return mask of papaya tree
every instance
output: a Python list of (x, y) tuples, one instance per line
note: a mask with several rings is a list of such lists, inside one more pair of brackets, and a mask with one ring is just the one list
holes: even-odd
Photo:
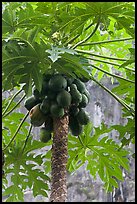
[[(95, 180), (97, 172), (98, 173), (107, 191), (112, 191), (114, 187), (118, 187), (117, 180), (123, 180), (121, 167), (129, 171), (129, 165), (128, 156), (134, 153), (126, 148), (130, 143), (134, 143), (135, 129), (134, 125), (135, 109), (134, 105), (135, 99), (135, 74), (134, 63), (135, 59), (134, 42), (134, 2), (3, 2), (2, 15), (2, 89), (3, 93), (10, 93), (6, 99), (3, 95), (2, 106), (2, 138), (3, 192), (3, 196), (8, 196), (6, 201), (17, 202), (24, 200), (24, 191), (28, 188), (32, 189), (34, 196), (41, 195), (48, 197), (47, 193), (50, 189), (50, 202), (67, 202), (67, 171), (71, 172), (75, 171), (87, 161), (87, 169)], [(108, 93), (112, 97), (121, 104), (123, 117), (128, 121), (124, 126), (117, 124), (108, 126), (102, 123), (100, 127), (94, 127), (85, 109), (90, 100), (90, 95), (86, 88), (86, 84), (92, 82), (99, 86)], [(111, 90), (106, 87), (102, 81), (107, 78), (113, 83), (117, 81), (117, 86)], [(113, 130), (117, 130), (119, 134), (119, 143), (116, 143), (108, 134)], [(40, 131), (40, 141), (33, 139), (32, 129), (37, 126)], [(47, 147), (46, 153), (36, 154), (36, 150), (41, 149)], [(11, 185), (8, 184), (7, 175), (11, 175)], [(26, 114), (15, 110), (22, 107)]]

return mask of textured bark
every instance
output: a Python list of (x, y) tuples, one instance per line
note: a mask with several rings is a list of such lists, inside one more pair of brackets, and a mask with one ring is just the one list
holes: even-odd
[(68, 127), (69, 119), (68, 115), (63, 116), (65, 117), (54, 119), (54, 132), (52, 149), (51, 168), (52, 169), (51, 176), (51, 190), (50, 201), (53, 202), (66, 202), (67, 196), (67, 187), (66, 183), (67, 179), (67, 172), (66, 168), (68, 156), (68, 151), (67, 147), (68, 141)]

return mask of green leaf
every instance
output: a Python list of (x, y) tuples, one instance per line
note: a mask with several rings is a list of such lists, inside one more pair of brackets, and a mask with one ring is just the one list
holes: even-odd
[(38, 141), (30, 142), (32, 141), (32, 137), (30, 137), (26, 145), (25, 151), (23, 152), (22, 153), (22, 149), (24, 145), (24, 141), (20, 141), (20, 143), (16, 143), (15, 142), (13, 146), (11, 146), (10, 151), (6, 159), (5, 172), (7, 173), (5, 174), (12, 173), (11, 180), (14, 184), (14, 185), (9, 187), (5, 189), (4, 195), (9, 195), (10, 193), (10, 198), (9, 196), (8, 200), (19, 201), (23, 201), (23, 190), (29, 188), (27, 187), (32, 188), (34, 197), (35, 196), (40, 195), (47, 197), (47, 192), (45, 191), (49, 190), (48, 184), (49, 178), (45, 173), (42, 167), (41, 170), (39, 167), (43, 164), (43, 160), (41, 155), (36, 155), (36, 153), (32, 153), (32, 150), (35, 150), (43, 147), (43, 143)]
[(32, 74), (31, 72), (32, 76), (32, 77), (34, 81), (36, 87), (39, 92), (41, 91), (42, 85), (42, 79), (43, 81), (42, 75), (40, 71), (40, 68), (34, 64), (33, 63)]

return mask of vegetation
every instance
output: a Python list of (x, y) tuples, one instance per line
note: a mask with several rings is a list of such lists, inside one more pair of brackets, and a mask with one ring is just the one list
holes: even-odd
[[(135, 142), (135, 67), (134, 63), (135, 59), (134, 39), (135, 15), (134, 2), (3, 2), (2, 21), (2, 92), (11, 91), (16, 94), (12, 94), (7, 98), (3, 97), (2, 104), (2, 121), (3, 185), (4, 195), (9, 195), (5, 202), (18, 202), (24, 200), (24, 191), (29, 187), (33, 192), (33, 196), (42, 195), (48, 197), (47, 191), (51, 190), (50, 201), (65, 201), (67, 196), (66, 187), (63, 189), (64, 195), (55, 194), (56, 186), (56, 175), (62, 181), (62, 176), (60, 173), (60, 167), (63, 172), (67, 171), (71, 172), (75, 171), (87, 161), (86, 167), (95, 180), (98, 173), (104, 184), (106, 191), (112, 191), (114, 187), (118, 187), (117, 180), (123, 180), (121, 167), (129, 171), (129, 162), (128, 158), (135, 155), (127, 145)], [(103, 123), (98, 127), (94, 127), (91, 121), (84, 126), (79, 124), (77, 116), (80, 112), (80, 108), (85, 108), (87, 101), (83, 94), (87, 96), (89, 102), (90, 96), (83, 86), (86, 82), (90, 83), (91, 81), (98, 85), (122, 105), (122, 117), (126, 119), (127, 123), (123, 126), (119, 124), (110, 124), (109, 127)], [(70, 88), (70, 95), (71, 93), (73, 107), (70, 108), (70, 121), (64, 103), (59, 112), (58, 103), (51, 103), (50, 110), (53, 116), (52, 127), (54, 133), (51, 138), (45, 143), (33, 139), (32, 131), (32, 125), (37, 126), (44, 124), (46, 129), (46, 113), (42, 113), (45, 96), (54, 101), (57, 96), (55, 90), (61, 91), (67, 89), (67, 83)], [(25, 106), (28, 110), (26, 114), (21, 113), (16, 111), (27, 98), (30, 98)], [(109, 133), (114, 129), (118, 131), (119, 143), (117, 143), (111, 138), (109, 138)], [(103, 83), (106, 78), (112, 83), (116, 82), (117, 86), (111, 90), (106, 87)], [(36, 155), (35, 150), (42, 148), (46, 146), (50, 149), (47, 152)], [(62, 80), (51, 80), (55, 73), (57, 74), (56, 78), (61, 76)], [(11, 180), (12, 184), (8, 186), (7, 175), (11, 175)], [(29, 115), (33, 120), (32, 124), (26, 120)], [(66, 184), (66, 175), (64, 174), (64, 182), (62, 186)], [(49, 183), (53, 177), (50, 190)], [(77, 129), (74, 129), (74, 121), (76, 124)], [(58, 102), (62, 103), (59, 96)], [(71, 125), (71, 131), (67, 128)], [(46, 168), (38, 168), (44, 165)], [(71, 102), (67, 100), (69, 106)], [(72, 115), (74, 109), (75, 115)]]

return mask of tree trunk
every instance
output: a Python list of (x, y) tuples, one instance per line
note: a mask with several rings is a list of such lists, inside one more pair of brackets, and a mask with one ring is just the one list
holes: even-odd
[(67, 148), (68, 142), (68, 128), (69, 118), (66, 114), (61, 118), (54, 119), (53, 124), (54, 122), (54, 132), (52, 149), (51, 168), (52, 169), (51, 176), (51, 190), (50, 201), (53, 202), (66, 202), (67, 196), (67, 183), (66, 185), (67, 177), (67, 172), (66, 168), (68, 156), (68, 146)]

